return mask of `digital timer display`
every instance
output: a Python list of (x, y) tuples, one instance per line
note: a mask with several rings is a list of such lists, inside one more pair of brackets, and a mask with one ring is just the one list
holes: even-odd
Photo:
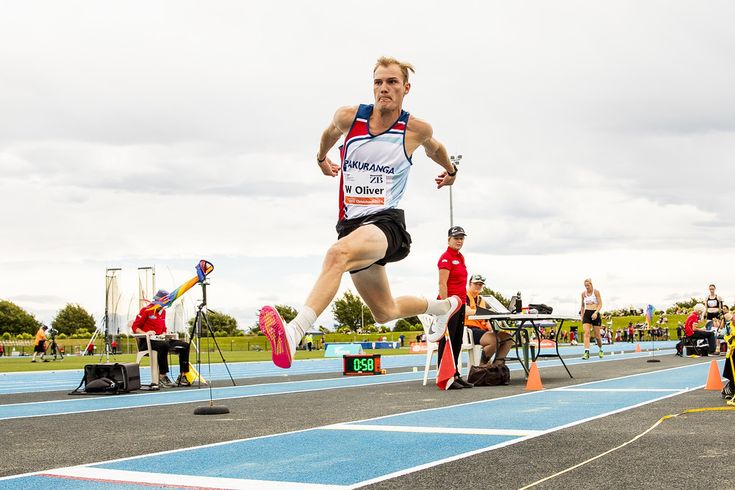
[(343, 355), (343, 375), (370, 375), (381, 374), (380, 359), (380, 354), (373, 354), (369, 355)]

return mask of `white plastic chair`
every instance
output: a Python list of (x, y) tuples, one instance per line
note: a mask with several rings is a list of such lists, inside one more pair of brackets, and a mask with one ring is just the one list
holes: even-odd
[[(468, 370), (470, 366), (476, 366), (480, 364), (482, 353), (482, 346), (474, 343), (474, 339), (470, 328), (465, 327), (462, 347), (462, 351), (467, 351), (468, 355)], [(461, 363), (461, 355), (460, 357), (460, 365)]]
[[(426, 386), (433, 353), (438, 350), (438, 343), (429, 341), (428, 338), (428, 333), (429, 327), (433, 325), (436, 321), (436, 317), (431, 315), (421, 314), (418, 317), (423, 327), (427, 346), (427, 351), (424, 374), (423, 381), (423, 385)], [(438, 365), (438, 358), (437, 363)]]
[[(464, 331), (463, 342), (458, 360), (457, 370), (462, 374), (462, 352), (465, 351), (468, 353), (468, 363), (467, 370), (472, 365), (478, 365), (481, 358), (482, 348), (474, 344), (471, 333), (465, 326)], [(422, 314), (417, 316), (421, 322), (427, 341), (427, 353), (423, 381), (424, 386), (427, 384), (429, 371), (431, 366), (431, 362), (434, 352), (438, 352), (438, 342), (432, 342), (428, 340), (428, 333), (429, 327), (433, 325), (436, 321), (436, 317), (432, 315)], [(439, 361), (437, 357), (437, 368)]]
[(140, 364), (141, 360), (146, 356), (150, 357), (151, 386), (152, 387), (158, 387), (159, 369), (156, 350), (152, 349), (150, 335), (133, 333), (132, 336), (138, 338), (146, 338), (147, 350), (139, 350), (136, 359), (136, 363)]

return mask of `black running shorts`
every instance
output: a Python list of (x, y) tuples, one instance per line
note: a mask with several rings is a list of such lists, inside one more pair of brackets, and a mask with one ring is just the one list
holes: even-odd
[(598, 316), (594, 319), (592, 317), (594, 310), (589, 310), (585, 309), (583, 316), (582, 324), (590, 324), (593, 326), (601, 326), (601, 316), (598, 311)]
[[(410, 250), (411, 238), (406, 229), (404, 211), (400, 209), (388, 209), (374, 214), (357, 218), (342, 220), (337, 223), (336, 228), (338, 235), (338, 239), (348, 235), (358, 228), (365, 225), (372, 224), (378, 227), (385, 234), (388, 244), (384, 257), (374, 263), (383, 266), (390, 262), (396, 262), (401, 260), (409, 254)], [(370, 267), (370, 266), (354, 271), (350, 271), (350, 273), (355, 273)]]

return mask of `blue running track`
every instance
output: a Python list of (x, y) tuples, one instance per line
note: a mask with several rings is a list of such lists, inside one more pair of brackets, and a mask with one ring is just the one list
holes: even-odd
[[(52, 488), (56, 489), (87, 488), (141, 488), (152, 485), (186, 487), (240, 489), (246, 488), (315, 489), (355, 488), (495, 449), (677, 395), (702, 386), (709, 369), (709, 362), (692, 365), (506, 397), (320, 427), (306, 430), (190, 448), (0, 479), (0, 488)], [(366, 454), (361, 447), (380, 447), (379, 451)], [(198, 461), (195, 470), (191, 461)]]

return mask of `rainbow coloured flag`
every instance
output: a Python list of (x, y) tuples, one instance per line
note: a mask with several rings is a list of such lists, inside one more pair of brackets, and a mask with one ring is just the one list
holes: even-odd
[(654, 306), (653, 306), (649, 304), (646, 309), (645, 316), (646, 316), (646, 320), (648, 327), (651, 327), (653, 324), (653, 322)]
[(206, 278), (214, 269), (213, 264), (205, 260), (200, 260), (196, 267), (195, 267), (197, 275), (190, 279), (173, 291), (171, 291), (168, 295), (156, 300), (153, 300), (146, 310), (148, 311), (154, 312), (163, 308), (167, 308), (172, 305), (175, 301), (196, 284), (203, 282)]

